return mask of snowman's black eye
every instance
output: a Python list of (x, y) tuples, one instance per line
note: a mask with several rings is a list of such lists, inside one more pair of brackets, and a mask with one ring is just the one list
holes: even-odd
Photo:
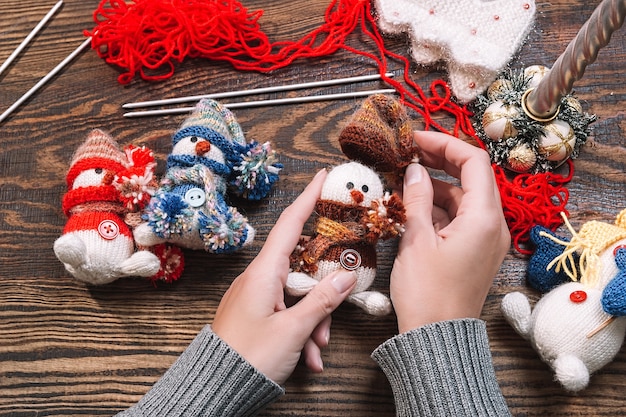
[(363, 185), (361, 188), (364, 193), (367, 193), (369, 191), (369, 187), (367, 185)]
[(95, 171), (96, 174), (101, 174), (103, 172), (103, 168), (96, 168)]
[(350, 190), (354, 188), (354, 184), (352, 182), (348, 182), (346, 185), (346, 187), (349, 191)]
[(196, 143), (198, 140), (199, 139), (195, 136), (192, 136), (190, 139), (190, 140), (192, 143)]

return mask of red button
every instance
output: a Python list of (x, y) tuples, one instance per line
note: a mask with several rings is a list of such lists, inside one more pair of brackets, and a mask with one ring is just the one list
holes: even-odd
[(587, 295), (585, 291), (579, 290), (575, 291), (570, 294), (570, 300), (575, 303), (579, 303), (583, 302), (587, 299)]
[(103, 220), (98, 227), (98, 232), (103, 239), (110, 240), (115, 239), (119, 234), (119, 227), (114, 221), (110, 220)]

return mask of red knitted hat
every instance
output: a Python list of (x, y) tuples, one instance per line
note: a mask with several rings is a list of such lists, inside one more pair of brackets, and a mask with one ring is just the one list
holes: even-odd
[(66, 178), (68, 190), (72, 189), (76, 177), (82, 172), (89, 169), (101, 168), (107, 171), (119, 172), (126, 168), (127, 159), (124, 152), (120, 150), (119, 145), (106, 133), (98, 129), (91, 131), (86, 140), (76, 151), (72, 159)]

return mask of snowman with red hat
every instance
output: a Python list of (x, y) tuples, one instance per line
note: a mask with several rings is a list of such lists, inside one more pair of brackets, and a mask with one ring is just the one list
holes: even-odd
[(152, 175), (155, 165), (151, 150), (130, 145), (123, 152), (109, 135), (100, 130), (93, 130), (82, 145), (76, 150), (66, 177), (68, 190), (62, 201), (63, 211), (68, 217), (63, 233), (54, 243), (55, 254), (70, 274), (80, 281), (97, 285), (109, 283), (119, 278), (129, 276), (150, 277), (158, 273), (162, 264), (159, 258), (148, 250), (136, 250), (131, 228), (124, 219), (133, 213), (139, 212), (147, 202), (154, 189)]

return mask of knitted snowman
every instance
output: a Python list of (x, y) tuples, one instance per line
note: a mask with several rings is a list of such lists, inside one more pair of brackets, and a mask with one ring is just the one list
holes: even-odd
[(556, 378), (566, 390), (576, 392), (588, 386), (590, 375), (611, 361), (620, 349), (626, 333), (626, 209), (617, 216), (615, 224), (592, 221), (585, 223), (577, 234), (567, 221), (566, 223), (573, 237), (570, 242), (542, 227), (535, 227), (530, 235), (537, 248), (531, 258), (528, 271), (530, 284), (542, 291), (547, 291), (532, 309), (526, 296), (518, 292), (507, 294), (502, 301), (502, 310), (506, 319), (519, 334), (528, 339), (540, 356), (554, 370)]
[(404, 208), (400, 198), (395, 194), (391, 195), (384, 191), (382, 181), (375, 171), (357, 162), (349, 162), (332, 168), (323, 185), (321, 196), (316, 205), (315, 211), (319, 216), (316, 222), (315, 235), (309, 240), (302, 240), (292, 256), (292, 272), (288, 274), (286, 289), (287, 293), (297, 296), (306, 295), (324, 276), (341, 268), (357, 272), (357, 284), (347, 299), (372, 315), (385, 315), (391, 312), (391, 301), (383, 294), (376, 291), (368, 290), (376, 276), (376, 244), (379, 239), (387, 239), (397, 236), (402, 232), (405, 219)]
[(132, 276), (151, 277), (159, 271), (161, 264), (159, 258), (152, 253), (144, 250), (136, 251), (131, 229), (124, 221), (124, 217), (134, 211), (138, 211), (150, 197), (152, 174), (155, 165), (150, 150), (129, 146), (123, 152), (112, 138), (101, 130), (93, 130), (82, 145), (76, 150), (66, 177), (68, 192), (63, 196), (62, 207), (68, 219), (61, 237), (54, 242), (54, 253), (76, 279), (91, 284), (106, 284), (121, 277)]
[(255, 230), (238, 210), (227, 203), (226, 192), (230, 191), (250, 200), (258, 200), (266, 196), (277, 179), (281, 165), (274, 162), (275, 156), (268, 143), (260, 144), (256, 142), (247, 143), (240, 126), (231, 112), (214, 100), (205, 99), (199, 102), (192, 113), (175, 133), (173, 137), (173, 148), (167, 160), (167, 169), (158, 189), (143, 214), (144, 222), (135, 228), (134, 235), (137, 242), (145, 246), (152, 246), (166, 241), (190, 249), (202, 249), (214, 253), (228, 253), (248, 245), (254, 240)]

